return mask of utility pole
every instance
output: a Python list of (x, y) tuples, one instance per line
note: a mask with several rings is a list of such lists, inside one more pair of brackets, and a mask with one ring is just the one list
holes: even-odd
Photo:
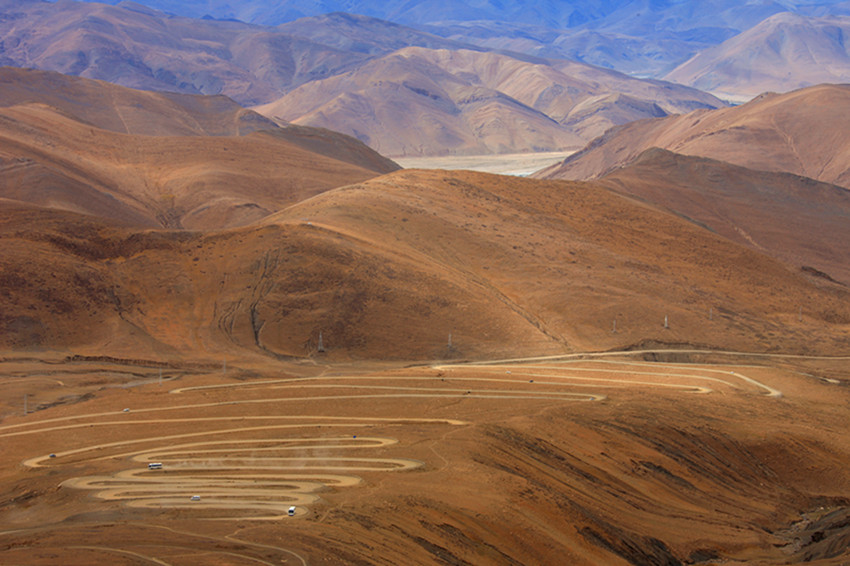
[(325, 348), (323, 343), (323, 339), (322, 332), (320, 331), (318, 340), (317, 351), (320, 352), (325, 352)]
[(668, 315), (665, 315), (664, 324), (664, 328), (667, 329), (669, 328), (668, 319)]

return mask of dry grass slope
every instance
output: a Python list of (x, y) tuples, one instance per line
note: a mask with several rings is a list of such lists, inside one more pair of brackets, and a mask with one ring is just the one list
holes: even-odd
[[(120, 230), (95, 219), (40, 210), (31, 212), (31, 221), (11, 204), (4, 236), (6, 273), (28, 273), (26, 286), (17, 278), (4, 284), (7, 346), (25, 343), (15, 325), (41, 329), (40, 347), (67, 347), (125, 355), (131, 349), (158, 355), (175, 354), (203, 356), (216, 351), (277, 357), (298, 357), (313, 354), (320, 331), (332, 359), (427, 359), (462, 356), (477, 358), (623, 347), (646, 341), (698, 344), (731, 349), (827, 352), (847, 347), (850, 317), (847, 288), (796, 270), (673, 215), (594, 185), (538, 181), (471, 173), (405, 171), (323, 193), (243, 228), (202, 233)], [(79, 333), (73, 322), (84, 312), (100, 317), (102, 333)], [(102, 279), (101, 290), (85, 290), (85, 284)], [(84, 293), (96, 308), (76, 299)], [(79, 221), (88, 225), (86, 232), (74, 227)], [(74, 273), (99, 273), (97, 278)]]

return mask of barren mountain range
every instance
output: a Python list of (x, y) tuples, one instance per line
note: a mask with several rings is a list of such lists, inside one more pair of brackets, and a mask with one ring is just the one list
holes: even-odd
[(117, 7), (85, 2), (24, 2), (17, 0), (3, 0), (0, 5), (4, 17), (0, 21), (0, 34), (3, 38), (0, 60), (3, 64), (57, 71), (66, 74), (104, 80), (135, 88), (202, 94), (224, 94), (243, 104), (266, 102), (282, 91), (317, 77), (324, 77), (363, 59), (363, 55), (317, 44), (305, 39), (238, 22), (224, 22), (171, 17), (136, 4), (127, 4)]
[(577, 149), (609, 127), (642, 118), (723, 105), (720, 100), (696, 90), (661, 82), (640, 80), (584, 64), (512, 54), (483, 53), (478, 48), (387, 22), (339, 13), (270, 28), (238, 23), (173, 17), (133, 5), (110, 6), (83, 2), (35, 3), (5, 0), (0, 32), (4, 36), (0, 62), (105, 80), (136, 88), (227, 95), (243, 105), (268, 103), (259, 110), (295, 123), (325, 127), (355, 136), (386, 155), (465, 154)]
[(704, 50), (666, 75), (665, 79), (688, 85), (726, 97), (749, 98), (768, 91), (785, 92), (822, 83), (850, 83), (850, 53), (845, 42), (850, 30), (850, 17), (809, 18), (789, 13), (782, 13), (768, 19), (717, 46)]
[(687, 155), (706, 157), (757, 170), (791, 173), (850, 188), (850, 138), (847, 119), (850, 103), (850, 85), (821, 85), (783, 94), (763, 95), (744, 105), (713, 111), (698, 111), (683, 115), (633, 123), (611, 130), (565, 161), (536, 175), (547, 178), (580, 179), (596, 178), (628, 163), (648, 148), (657, 147)]
[(602, 2), (480, 2), (432, 0), (425, 2), (375, 2), (371, 0), (348, 1), (344, 3), (297, 0), (274, 2), (255, 0), (234, 5), (230, 2), (182, 2), (178, 5), (160, 0), (142, 0), (142, 4), (188, 17), (234, 18), (256, 24), (273, 25), (341, 10), (399, 23), (452, 39), (493, 49), (504, 49), (539, 56), (571, 59), (635, 74), (659, 78), (701, 51), (719, 44), (755, 26), (769, 17), (786, 12), (813, 18), (850, 14), (850, 8), (842, 1), (820, 1), (748, 2), (680, 0), (649, 2), (631, 0)]
[[(450, 22), (508, 22), (563, 30), (571, 28), (605, 30), (633, 36), (664, 33), (686, 36), (715, 34), (722, 36), (726, 30), (738, 31), (749, 28), (771, 15), (786, 11), (810, 15), (842, 14), (849, 12), (846, 3), (826, 0), (790, 0), (779, 3), (742, 3), (729, 0), (718, 0), (708, 3), (685, 0), (663, 0), (649, 3), (638, 0), (590, 2), (583, 1), (539, 2), (524, 0), (508, 3), (489, 0), (485, 2), (433, 0), (413, 3), (402, 0), (377, 1), (373, 0), (349, 0), (342, 2), (307, 0), (285, 0), (281, 1), (251, 0), (235, 4), (226, 0), (189, 0), (176, 5), (165, 0), (142, 0), (140, 4), (188, 17), (235, 18), (245, 22), (267, 25), (276, 25), (304, 17), (310, 17), (341, 10), (414, 26)], [(108, 0), (107, 4), (120, 4), (122, 0)]]
[(301, 86), (271, 104), (255, 107), (263, 115), (300, 124), (332, 128), (355, 137), (388, 156), (417, 155), (508, 153), (576, 149), (614, 125), (701, 108), (718, 108), (724, 103), (709, 95), (667, 83), (635, 80), (621, 74), (569, 61), (525, 60), (506, 55), (465, 50), (438, 50), (409, 47), (372, 61), (350, 72)]
[[(390, 156), (500, 153), (578, 149), (610, 127), (636, 120), (724, 105), (711, 95), (667, 83), (634, 79), (615, 72), (564, 59), (547, 59), (518, 52), (583, 59), (582, 50), (602, 45), (601, 33), (619, 33), (614, 25), (578, 30), (568, 37), (533, 28), (514, 41), (498, 39), (500, 33), (515, 35), (510, 25), (459, 24), (441, 29), (448, 38), (368, 17), (337, 13), (300, 19), (273, 28), (233, 21), (187, 19), (129, 3), (113, 6), (84, 2), (26, 2), (3, 0), (1, 62), (19, 66), (35, 67), (147, 89), (226, 95), (265, 114), (289, 122), (333, 129), (351, 135)], [(849, 60), (842, 43), (844, 19), (778, 14), (691, 59), (668, 75), (670, 79), (735, 98), (749, 97), (767, 90), (788, 90), (802, 85), (846, 80)], [(627, 41), (633, 63), (646, 48)], [(668, 54), (681, 51), (672, 36), (663, 50)], [(482, 26), (489, 29), (489, 37), (474, 39)], [(568, 53), (544, 46), (543, 37), (551, 44), (561, 45)], [(635, 71), (635, 67), (610, 61), (610, 66)], [(477, 47), (467, 41), (466, 28)], [(800, 12), (818, 13), (811, 7)]]

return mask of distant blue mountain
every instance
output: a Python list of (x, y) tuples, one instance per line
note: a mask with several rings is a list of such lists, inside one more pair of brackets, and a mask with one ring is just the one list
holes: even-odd
[[(701, 41), (713, 39), (717, 42), (725, 40), (729, 36), (715, 30), (745, 31), (773, 14), (788, 11), (805, 15), (819, 16), (850, 13), (850, 2), (843, 0), (785, 0), (750, 2), (734, 0), (487, 0), (244, 0), (237, 2), (230, 0), (138, 0), (135, 4), (143, 4), (168, 13), (195, 18), (237, 19), (245, 22), (266, 25), (276, 25), (300, 18), (335, 12), (355, 13), (413, 26), (444, 22), (497, 21), (559, 29), (579, 28), (621, 32), (628, 35), (651, 33), (675, 33)], [(118, 0), (99, 0), (109, 4), (130, 5), (134, 3)]]
[(405, 25), (460, 42), (544, 57), (572, 59), (642, 77), (661, 77), (703, 50), (721, 43), (778, 13), (787, 12), (808, 16), (850, 15), (850, 0), (768, 0), (743, 2), (736, 0), (383, 0), (244, 0), (240, 2), (229, 0), (140, 0), (136, 3), (116, 0), (99, 1), (142, 11), (142, 5), (183, 17), (225, 20), (239, 20), (247, 23), (273, 26), (335, 12), (358, 14)]

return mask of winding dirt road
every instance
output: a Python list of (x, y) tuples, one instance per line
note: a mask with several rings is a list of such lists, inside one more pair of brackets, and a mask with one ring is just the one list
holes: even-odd
[[(192, 403), (37, 420), (0, 428), (0, 439), (95, 427), (129, 431), (125, 438), (112, 442), (93, 444), (30, 458), (23, 463), (30, 468), (88, 465), (96, 470), (102, 461), (126, 461), (133, 466), (107, 475), (76, 477), (63, 482), (64, 487), (94, 491), (97, 499), (122, 502), (131, 507), (166, 509), (195, 509), (206, 519), (280, 520), (289, 517), (289, 507), (296, 507), (295, 516), (304, 516), (323, 490), (350, 487), (362, 482), (358, 474), (403, 472), (420, 468), (425, 463), (412, 459), (374, 455), (398, 443), (393, 437), (356, 435), (312, 436), (305, 431), (338, 429), (347, 432), (387, 424), (401, 425), (428, 424), (453, 427), (469, 424), (455, 419), (351, 417), (316, 415), (252, 415), (200, 417), (191, 415), (211, 409), (229, 410), (250, 405), (285, 406), (293, 403), (411, 398), (445, 398), (474, 402), (478, 400), (535, 400), (558, 403), (603, 401), (616, 390), (640, 388), (709, 395), (717, 389), (781, 398), (782, 392), (743, 373), (740, 365), (726, 366), (734, 369), (616, 359), (626, 355), (666, 352), (682, 354), (682, 350), (643, 350), (510, 359), (465, 364), (442, 364), (420, 369), (428, 375), (347, 375), (255, 380), (180, 388), (169, 391), (175, 398), (218, 390), (261, 395), (259, 399), (230, 395), (226, 401)], [(137, 432), (153, 425), (193, 426), (194, 432), (139, 437)], [(161, 462), (162, 469), (148, 470), (148, 462)], [(709, 353), (704, 350), (691, 350), (684, 353)], [(293, 392), (280, 397), (279, 391)]]

